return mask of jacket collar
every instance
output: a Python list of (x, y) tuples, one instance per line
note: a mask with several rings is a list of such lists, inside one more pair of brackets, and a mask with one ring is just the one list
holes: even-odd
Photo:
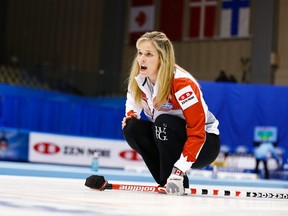
[(157, 80), (155, 84), (151, 89), (152, 84), (153, 85), (150, 81), (148, 77), (144, 77), (139, 74), (135, 78), (138, 85), (142, 92), (143, 92), (147, 95), (146, 96), (150, 98), (152, 94), (152, 98), (151, 99), (156, 97), (156, 96), (158, 92), (158, 89)]

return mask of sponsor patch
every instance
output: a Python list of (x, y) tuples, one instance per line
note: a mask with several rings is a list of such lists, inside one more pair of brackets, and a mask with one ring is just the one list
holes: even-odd
[(183, 110), (184, 110), (193, 105), (197, 103), (198, 101), (198, 100), (191, 86), (187, 85), (189, 86), (187, 86), (175, 93), (176, 98), (180, 105)]
[(173, 108), (173, 104), (171, 103), (166, 103), (162, 105), (162, 109), (165, 110), (171, 110)]

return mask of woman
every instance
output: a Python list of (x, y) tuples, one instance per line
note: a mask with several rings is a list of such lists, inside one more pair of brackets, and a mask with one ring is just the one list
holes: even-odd
[[(129, 146), (140, 154), (156, 182), (161, 186), (166, 186), (166, 190), (167, 194), (180, 195), (184, 195), (185, 188), (189, 188), (189, 182), (186, 173), (190, 168), (202, 168), (212, 163), (218, 155), (220, 148), (218, 121), (208, 109), (199, 86), (193, 76), (175, 64), (175, 57), (173, 45), (163, 32), (148, 32), (138, 39), (136, 43), (137, 52), (134, 60), (132, 66), (129, 80), (126, 104), (126, 114), (122, 122), (123, 134)], [(143, 110), (149, 120), (140, 120), (140, 114)]]

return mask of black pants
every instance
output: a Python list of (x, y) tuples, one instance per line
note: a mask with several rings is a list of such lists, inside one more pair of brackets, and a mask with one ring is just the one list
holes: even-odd
[[(179, 158), (182, 152), (185, 143), (187, 139), (186, 128), (186, 121), (178, 117), (165, 114), (158, 116), (154, 123), (149, 121), (134, 119), (129, 120), (123, 130), (123, 134), (130, 147), (140, 154), (156, 182), (161, 185), (165, 185), (167, 179), (170, 175), (174, 164)], [(196, 161), (192, 166), (192, 168), (202, 168), (212, 163), (218, 155), (220, 150), (220, 140), (218, 135), (206, 133), (206, 140), (200, 152)]]
[(267, 162), (268, 161), (264, 160), (256, 159), (255, 173), (258, 174), (259, 172), (259, 164), (262, 160), (263, 164), (265, 173), (264, 176), (265, 179), (269, 179), (269, 172)]

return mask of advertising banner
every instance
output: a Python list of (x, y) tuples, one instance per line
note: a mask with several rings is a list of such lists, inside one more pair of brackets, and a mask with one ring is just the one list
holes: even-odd
[(145, 166), (143, 160), (140, 155), (130, 148), (127, 143), (123, 140), (103, 139), (72, 136), (50, 134), (46, 133), (41, 133), (31, 132), (29, 142), (29, 161), (34, 162), (53, 163), (57, 164), (78, 165), (90, 166), (93, 158), (94, 152), (98, 152), (99, 158), (99, 167), (118, 168), (124, 168), (127, 166), (133, 166), (137, 167), (141, 166)]

